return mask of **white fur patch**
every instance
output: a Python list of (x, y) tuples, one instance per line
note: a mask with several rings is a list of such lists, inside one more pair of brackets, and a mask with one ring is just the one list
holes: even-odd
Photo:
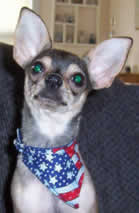
[(31, 107), (32, 111), (32, 115), (33, 115), (39, 128), (40, 128), (40, 132), (44, 135), (45, 135), (51, 139), (53, 139), (63, 134), (67, 130), (69, 122), (78, 114), (81, 110), (84, 102), (85, 102), (86, 98), (86, 95), (83, 93), (80, 97), (80, 99), (76, 103), (69, 106), (67, 106), (66, 110), (62, 112), (56, 112), (52, 111), (52, 112), (46, 108), (47, 109), (41, 109), (41, 108), (37, 110), (36, 107)]

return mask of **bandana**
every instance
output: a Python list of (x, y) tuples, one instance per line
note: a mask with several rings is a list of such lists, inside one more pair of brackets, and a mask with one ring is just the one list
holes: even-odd
[(28, 168), (41, 182), (43, 184), (56, 196), (67, 204), (74, 208), (79, 208), (79, 198), (82, 185), (84, 177), (84, 167), (80, 159), (79, 151), (78, 149), (78, 145), (76, 141), (74, 141), (69, 144), (62, 147), (54, 148), (42, 148), (30, 146), (26, 146), (23, 142), (20, 130), (18, 128), (17, 133), (17, 137), (14, 141), (16, 148), (22, 155), (22, 161)]

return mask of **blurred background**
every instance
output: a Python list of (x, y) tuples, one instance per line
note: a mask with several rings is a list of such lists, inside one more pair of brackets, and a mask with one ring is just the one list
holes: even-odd
[(53, 47), (66, 50), (74, 53), (82, 57), (92, 48), (94, 48), (97, 44), (106, 39), (117, 36), (128, 36), (133, 38), (134, 44), (126, 65), (119, 77), (127, 82), (139, 83), (139, 38), (139, 0), (11, 0), (5, 0), (1, 1), (0, 12), (0, 42), (11, 44), (15, 43), (14, 42), (14, 33), (20, 10), (24, 6), (31, 8), (39, 14), (45, 22), (47, 26), (51, 36), (53, 43)]

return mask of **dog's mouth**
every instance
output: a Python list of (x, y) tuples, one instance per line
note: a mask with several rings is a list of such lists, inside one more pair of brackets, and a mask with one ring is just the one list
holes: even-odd
[(35, 100), (42, 106), (51, 107), (66, 106), (67, 106), (67, 103), (63, 101), (59, 100), (52, 99), (51, 97), (44, 97), (40, 95), (34, 95), (34, 100)]

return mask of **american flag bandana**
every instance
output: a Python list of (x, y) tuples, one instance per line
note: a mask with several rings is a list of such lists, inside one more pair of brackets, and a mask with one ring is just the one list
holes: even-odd
[(28, 168), (53, 194), (70, 206), (74, 208), (79, 208), (79, 198), (82, 185), (84, 177), (84, 166), (81, 161), (78, 148), (78, 145), (76, 141), (74, 141), (69, 144), (62, 147), (56, 148), (42, 148), (30, 146), (26, 146), (23, 142), (21, 133), (19, 129), (17, 131), (17, 137), (14, 141), (14, 145), (15, 145), (17, 150), (22, 154), (22, 160)]

